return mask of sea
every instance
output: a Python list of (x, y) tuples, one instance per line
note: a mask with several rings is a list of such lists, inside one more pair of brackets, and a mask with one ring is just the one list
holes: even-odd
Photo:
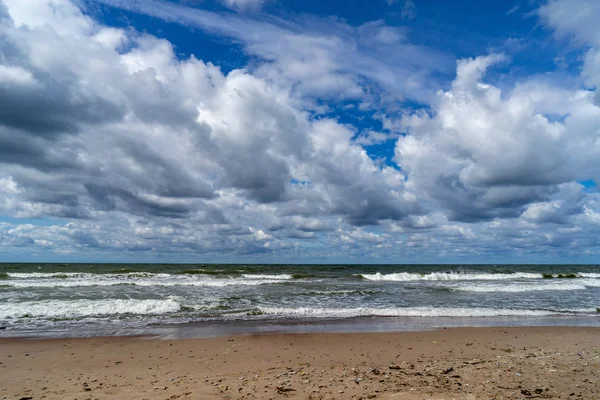
[(0, 337), (79, 337), (121, 335), (151, 335), (166, 338), (209, 337), (223, 335), (283, 332), (368, 332), (433, 329), (460, 326), (544, 326), (549, 325), (600, 326), (600, 267), (593, 265), (254, 265), (232, 264), (213, 265), (151, 264), (25, 264), (0, 264)]

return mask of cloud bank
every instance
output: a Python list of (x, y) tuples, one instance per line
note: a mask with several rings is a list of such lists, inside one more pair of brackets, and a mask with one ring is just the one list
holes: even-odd
[[(104, 26), (79, 4), (66, 0), (0, 0), (0, 216), (0, 240), (5, 258), (26, 252), (33, 257), (87, 257), (184, 261), (195, 260), (309, 260), (414, 261), (565, 258), (583, 254), (591, 258), (599, 251), (600, 207), (597, 193), (580, 182), (600, 181), (600, 110), (596, 88), (600, 79), (597, 37), (583, 21), (564, 20), (566, 1), (552, 1), (538, 10), (540, 20), (558, 35), (575, 39), (573, 46), (586, 47), (579, 86), (567, 87), (533, 77), (502, 88), (486, 81), (486, 72), (511, 62), (508, 55), (493, 54), (458, 60), (454, 77), (446, 85), (441, 78), (451, 57), (441, 52), (411, 43), (404, 30), (376, 21), (355, 28), (342, 21), (303, 16), (294, 22), (204, 11), (163, 2), (103, 2), (225, 36), (241, 44), (253, 59), (247, 67), (224, 73), (218, 66), (202, 61), (202, 53), (178, 58), (172, 42), (136, 30)], [(364, 132), (333, 117), (329, 110), (351, 100), (381, 120), (384, 129)], [(368, 146), (395, 140), (394, 159), (387, 162), (369, 154)], [(407, 99), (426, 103), (426, 108), (409, 109), (397, 106)], [(600, 15), (594, 2), (581, 1), (591, 14)]]

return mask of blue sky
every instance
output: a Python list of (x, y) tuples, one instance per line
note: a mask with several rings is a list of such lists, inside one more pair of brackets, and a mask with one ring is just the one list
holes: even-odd
[(0, 47), (0, 225), (0, 261), (247, 262), (487, 263), (512, 262), (596, 262), (600, 246), (600, 205), (596, 183), (600, 177), (600, 93), (600, 33), (593, 22), (600, 16), (600, 6), (595, 0), (525, 0), (509, 2), (396, 0), (360, 1), (232, 0), (53, 0), (0, 0), (0, 23), (5, 39)]

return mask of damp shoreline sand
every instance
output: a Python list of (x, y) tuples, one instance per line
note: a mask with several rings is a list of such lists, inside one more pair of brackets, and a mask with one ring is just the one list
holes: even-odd
[(453, 328), (419, 332), (286, 334), (246, 335), (200, 339), (162, 340), (150, 337), (111, 337), (76, 339), (0, 339), (0, 399), (210, 399), (423, 399), (492, 399), (545, 398), (600, 399), (600, 327), (495, 327), (491, 328)]

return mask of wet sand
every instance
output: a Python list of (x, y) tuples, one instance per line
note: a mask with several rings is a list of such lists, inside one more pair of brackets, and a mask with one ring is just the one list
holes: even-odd
[(256, 335), (171, 341), (136, 337), (37, 340), (23, 339), (0, 339), (0, 399), (304, 399), (531, 399), (535, 398), (600, 399), (600, 328), (568, 327), (512, 327), (508, 328), (456, 328), (425, 332)]

